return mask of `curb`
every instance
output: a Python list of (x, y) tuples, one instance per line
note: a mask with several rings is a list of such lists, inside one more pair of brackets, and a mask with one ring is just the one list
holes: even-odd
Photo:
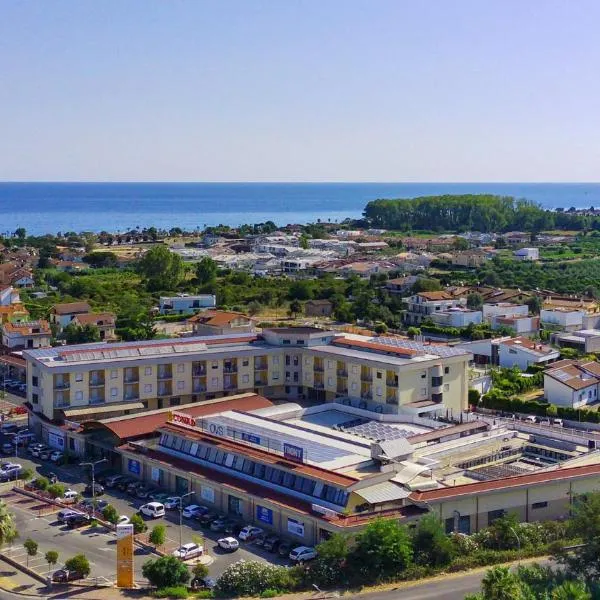
[(23, 565), (11, 558), (0, 552), (0, 558), (13, 567), (23, 572), (32, 578), (36, 579), (42, 583), (47, 584), (47, 578), (40, 575), (28, 567)]

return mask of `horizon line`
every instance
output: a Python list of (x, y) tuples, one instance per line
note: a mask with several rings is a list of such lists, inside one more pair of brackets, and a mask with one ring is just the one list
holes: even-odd
[(280, 180), (232, 180), (228, 181), (212, 180), (200, 180), (196, 181), (188, 180), (75, 180), (0, 180), (0, 185), (13, 184), (91, 184), (95, 185), (112, 184), (136, 185), (141, 184), (164, 184), (199, 185), (203, 184), (218, 185), (313, 185), (334, 185), (338, 184), (371, 185), (377, 184), (388, 185), (599, 185), (600, 181), (484, 181), (376, 181), (366, 180), (362, 181), (340, 180), (315, 181), (305, 180), (300, 181)]

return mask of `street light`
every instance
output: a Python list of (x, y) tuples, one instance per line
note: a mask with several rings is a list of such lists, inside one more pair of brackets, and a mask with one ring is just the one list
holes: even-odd
[(91, 462), (84, 462), (80, 463), (80, 466), (90, 466), (92, 473), (92, 517), (94, 517), (96, 507), (95, 498), (95, 466), (100, 463), (107, 462), (107, 458), (104, 458), (99, 460)]
[(13, 443), (15, 446), (15, 459), (19, 458), (18, 457), (18, 444), (23, 434), (22, 432), (18, 432), (12, 433), (8, 432), (4, 434), (6, 435), (15, 437), (14, 438)]
[(196, 494), (193, 490), (187, 493), (180, 496), (175, 496), (179, 501), (179, 513), (180, 517), (179, 524), (179, 542), (180, 542), (179, 546), (181, 549), (182, 543), (182, 527), (183, 523), (182, 519), (183, 507), (183, 499), (188, 496)]

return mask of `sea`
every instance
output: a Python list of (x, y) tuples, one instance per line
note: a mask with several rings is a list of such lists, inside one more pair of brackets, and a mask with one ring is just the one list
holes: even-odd
[(119, 232), (152, 226), (165, 229), (177, 227), (187, 230), (202, 229), (207, 226), (252, 224), (270, 220), (280, 226), (292, 223), (327, 222), (340, 222), (348, 218), (360, 218), (367, 201), (384, 198), (412, 198), (426, 195), (487, 193), (528, 199), (550, 209), (573, 206), (577, 208), (600, 207), (600, 183), (208, 183), (6, 183), (0, 183), (0, 233), (7, 234), (22, 226), (31, 235), (72, 231)]

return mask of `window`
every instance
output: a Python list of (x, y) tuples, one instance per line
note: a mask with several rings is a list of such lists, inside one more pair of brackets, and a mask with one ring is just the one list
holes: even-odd
[(537, 502), (532, 504), (531, 507), (533, 509), (540, 509), (545, 508), (548, 506), (548, 502), (547, 501), (543, 501), (541, 502)]
[(356, 391), (357, 389), (357, 384), (356, 382), (352, 382), (351, 386), (351, 390)]
[(286, 366), (289, 366), (291, 363), (291, 359), (290, 355), (285, 355), (285, 362)]
[(39, 402), (39, 398), (38, 394), (34, 393), (33, 395), (32, 393), (32, 403), (34, 404), (38, 404)]
[(217, 361), (212, 361), (211, 366), (212, 369), (218, 369), (219, 364), (218, 363)]
[(81, 391), (77, 391), (75, 395), (76, 402), (77, 401), (83, 401), (83, 392)]
[(290, 345), (291, 341), (288, 339), (283, 339), (282, 342), (283, 345)]
[(116, 379), (118, 375), (118, 374), (117, 370), (114, 369), (110, 371), (110, 378), (112, 379)]
[(152, 393), (152, 384), (145, 384), (144, 387), (144, 393)]
[(272, 375), (272, 379), (274, 380), (278, 380), (279, 378), (279, 371), (274, 371)]
[(299, 340), (296, 340), (296, 344), (299, 345), (304, 345), (305, 343), (305, 341), (301, 339), (297, 339)]
[(279, 365), (279, 356), (274, 356), (273, 359), (273, 364), (275, 365)]
[(249, 366), (249, 360), (247, 359), (243, 359), (242, 362), (242, 366), (245, 367)]
[(185, 365), (183, 364), (178, 364), (177, 367), (177, 373), (181, 373), (185, 372)]
[(75, 374), (75, 380), (76, 382), (80, 382), (83, 381), (83, 373), (79, 372)]
[(38, 377), (36, 376), (32, 376), (32, 386), (38, 387)]
[(422, 372), (421, 375), (421, 379), (425, 379), (426, 377), (426, 372)]
[(114, 387), (112, 388), (111, 389), (111, 397), (117, 397), (118, 392), (118, 388)]
[(449, 384), (444, 384), (443, 389), (444, 393), (445, 392), (449, 391)]
[(432, 387), (439, 387), (441, 386), (443, 382), (443, 378), (441, 377), (432, 377), (431, 382)]
[(306, 365), (310, 365), (311, 363), (311, 361), (310, 357), (305, 357), (304, 364)]
[(333, 368), (333, 362), (330, 360), (328, 360), (327, 363), (327, 368), (329, 369)]
[(381, 396), (383, 395), (382, 390), (382, 386), (377, 386), (376, 389), (376, 394), (377, 396)]
[(152, 367), (147, 366), (144, 370), (144, 374), (147, 376), (152, 375)]
[(447, 374), (449, 374), (450, 370), (450, 368), (446, 366), (444, 369), (444, 373)]
[(327, 385), (329, 386), (333, 386), (334, 385), (334, 381), (332, 377), (329, 377), (327, 381)]
[(517, 350), (513, 349), (514, 348), (509, 348), (509, 353), (512, 354), (517, 354)]
[(242, 376), (242, 383), (249, 383), (249, 375), (246, 374)]
[(382, 372), (378, 371), (376, 373), (376, 378), (378, 379), (382, 379)]
[(185, 386), (185, 382), (183, 381), (178, 381), (177, 384), (177, 390), (184, 390)]
[(213, 377), (212, 379), (211, 377), (211, 384), (214, 388), (215, 387), (218, 385), (218, 379), (217, 377)]
[(354, 374), (358, 373), (358, 366), (356, 365), (352, 365), (351, 370), (352, 373)]
[(501, 518), (505, 515), (505, 510), (503, 509), (499, 509), (497, 510), (489, 511), (488, 514), (488, 525), (492, 524), (497, 520)]
[(421, 396), (426, 396), (427, 394), (427, 389), (425, 388), (421, 388), (420, 393)]

